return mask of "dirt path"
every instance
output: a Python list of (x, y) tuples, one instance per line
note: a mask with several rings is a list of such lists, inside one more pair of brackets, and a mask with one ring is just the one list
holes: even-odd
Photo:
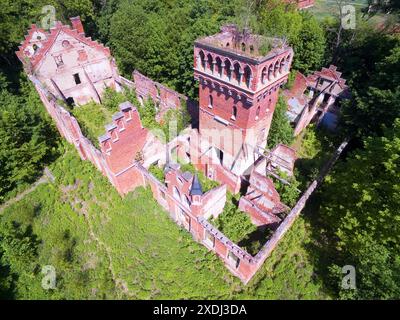
[(44, 183), (50, 182), (54, 182), (55, 178), (54, 177), (48, 168), (46, 167), (42, 176), (28, 189), (22, 192), (13, 198), (7, 201), (3, 204), (0, 207), (0, 213), (8, 207), (13, 204), (19, 201), (27, 195), (32, 192), (40, 185)]

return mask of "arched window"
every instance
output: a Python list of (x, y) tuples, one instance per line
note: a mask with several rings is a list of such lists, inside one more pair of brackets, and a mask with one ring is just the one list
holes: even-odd
[(207, 58), (208, 67), (211, 72), (212, 74), (214, 70), (213, 69), (213, 59), (210, 53), (209, 55), (208, 53)]
[(238, 84), (240, 85), (241, 80), (240, 67), (239, 63), (235, 63), (234, 66), (234, 77)]
[(267, 76), (267, 71), (265, 66), (262, 70), (261, 77), (261, 83), (264, 84), (265, 84)]
[(228, 41), (226, 44), (226, 47), (230, 47), (230, 43)]
[(219, 56), (218, 58), (217, 56), (216, 61), (217, 71), (220, 77), (222, 76), (222, 61)]
[(278, 73), (280, 64), (279, 60), (278, 59), (275, 63), (274, 70), (274, 77), (276, 77)]
[(250, 88), (251, 82), (252, 74), (251, 70), (249, 66), (246, 66), (244, 70), (244, 80), (246, 84), (247, 88)]
[(225, 74), (230, 81), (231, 79), (231, 63), (229, 59), (226, 59), (225, 62)]
[(237, 114), (237, 107), (234, 105), (232, 109), (232, 114), (231, 118), (232, 120), (236, 120)]
[(241, 44), (241, 49), (244, 53), (246, 50), (246, 46), (244, 42)]
[(289, 69), (289, 67), (291, 55), (290, 54), (286, 57), (285, 61), (286, 59), (285, 67), (285, 71), (288, 71)]
[(282, 72), (286, 70), (284, 70), (285, 63), (285, 59), (283, 58), (280, 63), (279, 73), (284, 73)]
[(200, 50), (199, 55), (200, 59), (200, 63), (202, 70), (205, 70), (206, 65), (205, 64), (205, 56), (202, 50), (201, 52)]
[(254, 52), (254, 46), (252, 45), (250, 45), (250, 53), (253, 54)]
[(290, 53), (286, 58), (287, 63), (289, 63), (291, 58), (291, 57)]
[(271, 80), (273, 76), (273, 64), (270, 64), (268, 68), (268, 81), (272, 81)]
[(260, 111), (260, 106), (258, 106), (256, 111), (256, 115), (255, 120), (258, 120), (259, 119)]
[(209, 95), (209, 103), (208, 104), (209, 108), (213, 108), (213, 96), (211, 95)]

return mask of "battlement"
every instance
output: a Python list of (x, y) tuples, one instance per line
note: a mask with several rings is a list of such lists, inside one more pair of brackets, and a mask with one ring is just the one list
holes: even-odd
[(148, 135), (148, 130), (142, 126), (140, 116), (135, 106), (134, 106), (129, 102), (120, 103), (119, 107), (120, 111), (116, 113), (112, 116), (112, 122), (106, 125), (105, 126), (105, 133), (98, 138), (101, 150), (106, 156), (107, 161), (114, 172), (120, 172), (132, 165), (132, 161), (142, 150)]
[(258, 64), (280, 53), (289, 47), (288, 46), (284, 38), (275, 38), (252, 34), (249, 29), (245, 29), (241, 32), (235, 24), (229, 24), (221, 27), (221, 32), (217, 34), (198, 39), (195, 43), (196, 46), (207, 48), (221, 52), (224, 52), (228, 55), (234, 56), (239, 59), (244, 57), (246, 61), (254, 64)]
[[(70, 18), (72, 26), (68, 25), (63, 25), (60, 21), (56, 21), (55, 26), (46, 31), (33, 23), (25, 36), (25, 40), (20, 43), (19, 49), (16, 53), (17, 56), (25, 66), (29, 66), (30, 70), (34, 70), (42, 60), (53, 45), (60, 33), (62, 32), (75, 38), (91, 47), (103, 52), (107, 57), (111, 56), (110, 49), (102, 44), (85, 36), (84, 30), (79, 16)], [(65, 47), (69, 46), (65, 41), (64, 46)]]

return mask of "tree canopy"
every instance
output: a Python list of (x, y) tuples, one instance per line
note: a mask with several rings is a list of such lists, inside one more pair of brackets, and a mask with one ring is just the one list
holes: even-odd
[[(400, 119), (395, 119), (393, 128), (385, 128), (383, 136), (365, 138), (364, 149), (356, 151), (350, 155), (346, 161), (337, 165), (333, 172), (326, 180), (322, 188), (320, 216), (324, 218), (324, 225), (333, 244), (331, 255), (333, 261), (331, 269), (336, 289), (344, 297), (349, 297), (367, 299), (393, 299), (400, 295), (399, 279), (400, 275), (400, 191)], [(354, 265), (357, 273), (357, 291), (347, 291), (339, 288), (343, 275), (338, 275), (337, 270), (345, 265)]]
[(26, 83), (23, 86), (19, 95), (15, 95), (5, 90), (0, 91), (0, 203), (7, 192), (16, 188), (23, 183), (29, 183), (35, 180), (46, 163), (50, 161), (55, 152), (55, 143), (57, 138), (54, 127), (45, 111), (37, 94), (33, 86)]

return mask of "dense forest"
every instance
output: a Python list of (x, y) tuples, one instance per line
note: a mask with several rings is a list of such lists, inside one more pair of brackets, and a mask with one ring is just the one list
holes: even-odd
[[(320, 19), (309, 10), (301, 11), (279, 0), (70, 0), (64, 1), (0, 0), (0, 204), (26, 189), (42, 175), (44, 167), (51, 166), (60, 187), (40, 185), (37, 192), (0, 213), (0, 298), (176, 298), (184, 296), (191, 298), (299, 298), (386, 299), (400, 298), (400, 37), (398, 30), (400, 9), (397, 1), (374, 1), (368, 9), (357, 12), (356, 29), (341, 29), (339, 15)], [(138, 202), (137, 197), (148, 197), (146, 189), (129, 195), (125, 203), (88, 164), (82, 164), (70, 148), (63, 143), (14, 53), (31, 23), (39, 23), (46, 13), (42, 8), (47, 5), (54, 6), (57, 19), (66, 22), (70, 16), (79, 15), (84, 23), (86, 33), (110, 47), (122, 74), (129, 78), (134, 69), (192, 98), (197, 99), (197, 85), (193, 78), (193, 41), (198, 37), (215, 33), (223, 23), (232, 22), (264, 35), (285, 37), (295, 51), (291, 79), (297, 71), (308, 74), (334, 62), (351, 88), (351, 98), (343, 105), (339, 133), (333, 136), (308, 129), (303, 142), (311, 159), (302, 165), (300, 183), (313, 174), (310, 165), (320, 164), (326, 143), (350, 138), (349, 148), (308, 204), (304, 214), (261, 273), (246, 289), (213, 265), (215, 261), (178, 231), (165, 231), (153, 221), (148, 227), (156, 234), (165, 235), (165, 244), (179, 259), (172, 261), (170, 256), (161, 250), (160, 258), (171, 262), (189, 285), (180, 288), (175, 282), (176, 278), (156, 262), (149, 266), (153, 276), (145, 278), (137, 272), (124, 271), (122, 261), (133, 259), (132, 270), (136, 267), (143, 273), (150, 272), (140, 264), (140, 258), (151, 262), (152, 255), (145, 248), (154, 246), (158, 236), (153, 235), (148, 244), (139, 226), (144, 217), (136, 217), (132, 227), (144, 240), (141, 248), (133, 249), (146, 254), (131, 258), (123, 242), (118, 242), (125, 252), (110, 253), (108, 249), (88, 247), (99, 253), (92, 269), (83, 263), (85, 234), (100, 233), (104, 244), (119, 240), (116, 232), (131, 232), (124, 226), (132, 223), (117, 213), (124, 212), (129, 216), (129, 203), (157, 216), (157, 208), (153, 202)], [(273, 121), (268, 144), (293, 143), (292, 129), (286, 120), (284, 102), (280, 99)], [(43, 292), (40, 286), (40, 267), (44, 264), (56, 265), (59, 271), (60, 287), (56, 292)], [(343, 265), (354, 265), (357, 273), (357, 290), (346, 290), (341, 287)], [(128, 294), (120, 280), (105, 265), (112, 262), (120, 274), (131, 278), (132, 286), (138, 285), (135, 294)], [(102, 219), (115, 220), (119, 228), (115, 233), (102, 227)], [(194, 281), (184, 269), (199, 267), (198, 282)], [(183, 250), (201, 251), (202, 260), (194, 263), (191, 255)], [(234, 221), (236, 229), (242, 222), (245, 229), (247, 222), (239, 219)], [(300, 261), (294, 261), (284, 256), (293, 253)], [(384, 23), (373, 23), (375, 16), (381, 17)], [(306, 264), (300, 274), (295, 264)], [(179, 246), (170, 239), (180, 238)], [(209, 277), (215, 281), (211, 286)]]

